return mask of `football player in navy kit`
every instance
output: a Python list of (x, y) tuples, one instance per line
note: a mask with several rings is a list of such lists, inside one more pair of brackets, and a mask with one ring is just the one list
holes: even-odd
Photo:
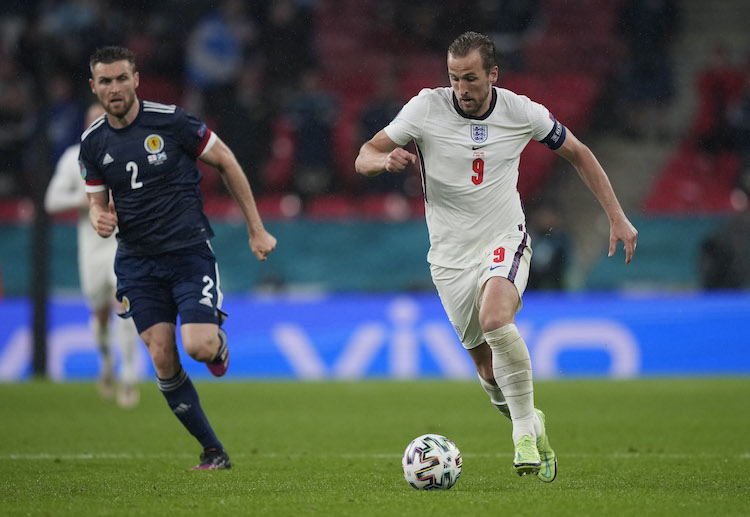
[(205, 362), (213, 375), (220, 376), (226, 372), (229, 358), (226, 334), (220, 326), (226, 316), (221, 310), (222, 296), (217, 264), (209, 242), (213, 232), (204, 213), (199, 186), (201, 175), (196, 164), (197, 158), (218, 170), (245, 217), (251, 251), (263, 262), (276, 246), (276, 239), (265, 230), (246, 177), (230, 148), (198, 119), (177, 106), (139, 100), (136, 93), (139, 81), (133, 53), (123, 47), (103, 47), (90, 57), (90, 87), (106, 112), (82, 134), (79, 160), (89, 199), (91, 223), (101, 237), (110, 237), (117, 226), (118, 249), (115, 264), (118, 286), (117, 296), (124, 304), (150, 354), (158, 379), (158, 385), (174, 414), (203, 447), (200, 464), (195, 469), (231, 469), (230, 460), (208, 421), (191, 380), (181, 366), (176, 344), (176, 320), (179, 313), (183, 348), (195, 360)]

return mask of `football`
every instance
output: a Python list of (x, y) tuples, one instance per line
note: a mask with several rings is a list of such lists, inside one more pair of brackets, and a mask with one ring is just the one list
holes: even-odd
[(416, 490), (449, 489), (455, 484), (462, 472), (462, 459), (460, 451), (452, 441), (442, 435), (434, 434), (426, 434), (416, 438), (407, 446), (402, 459), (403, 475), (407, 482)]

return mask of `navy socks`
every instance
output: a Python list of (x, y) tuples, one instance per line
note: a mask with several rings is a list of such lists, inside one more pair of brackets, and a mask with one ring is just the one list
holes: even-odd
[(181, 366), (179, 372), (171, 378), (167, 379), (156, 378), (158, 386), (167, 401), (170, 408), (184, 426), (200, 443), (204, 449), (213, 448), (223, 449), (222, 445), (216, 436), (201, 406), (197, 392), (184, 369)]

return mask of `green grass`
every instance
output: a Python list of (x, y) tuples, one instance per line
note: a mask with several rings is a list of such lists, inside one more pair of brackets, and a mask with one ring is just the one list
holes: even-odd
[[(199, 447), (171, 414), (154, 384), (143, 384), (141, 405), (127, 412), (99, 398), (93, 384), (57, 384), (41, 382), (0, 386), (0, 515), (24, 515), (430, 515), (599, 516), (622, 515), (747, 515), (750, 507), (750, 379), (684, 380), (538, 382), (536, 386), (536, 403), (547, 413), (549, 434), (559, 457), (559, 477), (548, 486), (531, 477), (518, 478), (513, 472), (510, 424), (493, 409), (478, 383), (438, 381), (405, 382), (299, 383), (273, 382), (198, 382), (204, 408), (235, 463), (232, 471), (194, 472), (187, 470), (198, 461)], [(455, 487), (448, 491), (417, 492), (401, 476), (400, 457), (409, 440), (427, 431), (448, 435), (462, 450), (465, 470)]]

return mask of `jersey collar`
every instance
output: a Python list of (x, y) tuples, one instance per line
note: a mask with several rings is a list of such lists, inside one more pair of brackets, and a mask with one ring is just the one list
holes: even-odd
[(492, 86), (492, 96), (490, 105), (487, 111), (481, 116), (474, 116), (466, 114), (460, 107), (457, 99), (454, 92), (452, 92), (452, 98), (454, 107), (457, 112), (461, 117), (474, 120), (484, 120), (489, 117), (492, 113), (496, 105), (497, 101), (497, 94), (496, 89)]

